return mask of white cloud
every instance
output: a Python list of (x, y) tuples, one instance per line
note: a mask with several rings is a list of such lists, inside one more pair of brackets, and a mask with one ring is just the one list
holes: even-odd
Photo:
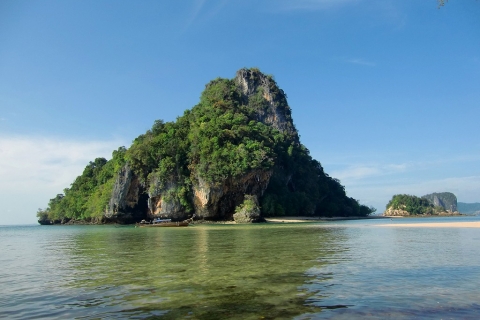
[[(110, 158), (112, 151), (123, 145), (122, 141), (80, 141), (57, 138), (48, 138), (20, 136), (13, 137), (0, 137), (0, 195), (4, 210), (0, 211), (0, 224), (7, 223), (20, 223), (24, 221), (35, 221), (36, 208), (47, 206), (48, 199), (52, 198), (58, 193), (62, 193), (64, 188), (69, 187), (75, 177), (81, 174), (84, 168), (88, 163), (98, 157)], [(6, 211), (15, 210), (14, 220)]]
[(352, 166), (339, 171), (333, 171), (331, 174), (332, 176), (337, 178), (341, 180), (342, 181), (346, 179), (362, 179), (371, 176), (380, 174), (380, 170), (377, 168), (365, 166)]
[(449, 177), (445, 178), (428, 180), (405, 186), (407, 188), (415, 195), (420, 196), (430, 193), (437, 192), (451, 192), (455, 194), (460, 202), (479, 202), (480, 198), (480, 176), (465, 176), (461, 177)]
[(392, 174), (400, 172), (405, 171), (407, 167), (407, 164), (385, 164), (383, 165), (352, 165), (347, 167), (340, 170), (336, 170), (332, 171), (331, 176), (339, 179), (342, 181), (359, 180), (375, 176), (379, 176)]

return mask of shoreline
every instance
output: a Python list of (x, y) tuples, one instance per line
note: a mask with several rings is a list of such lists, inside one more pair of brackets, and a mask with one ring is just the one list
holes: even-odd
[[(266, 216), (265, 221), (259, 223), (269, 223), (273, 224), (290, 223), (303, 223), (326, 222), (336, 221), (359, 220), (385, 219), (389, 220), (405, 218), (412, 218), (429, 220), (427, 218), (442, 217), (454, 217), (469, 216), (467, 215), (461, 214), (459, 215), (446, 215), (438, 216), (434, 215), (426, 216), (388, 216), (378, 215), (362, 217), (355, 216), (341, 217), (322, 217), (300, 216), (267, 217)], [(53, 224), (47, 224), (45, 225), (76, 226), (82, 225), (93, 226), (91, 225), (103, 226), (107, 225), (119, 227), (133, 226), (136, 224), (122, 224), (114, 222), (102, 222), (104, 223), (87, 222), (79, 220), (75, 220), (62, 224), (63, 223)], [(433, 226), (439, 224), (443, 227), (450, 222), (443, 223), (429, 223), (419, 223), (411, 224), (407, 223), (403, 224), (383, 224), (378, 226)], [(212, 221), (198, 220), (191, 223), (193, 225), (235, 224), (237, 224), (233, 221)], [(452, 222), (452, 224), (464, 223), (467, 224), (470, 222)]]
[[(354, 220), (382, 219), (397, 218), (404, 218), (400, 216), (391, 217), (383, 216), (375, 215), (377, 216), (357, 217), (359, 216), (339, 217), (320, 217), (298, 216), (270, 217), (265, 218), (265, 222), (258, 222), (261, 223), (300, 223), (323, 222), (333, 221)], [(71, 220), (66, 223), (41, 224), (39, 225), (56, 226), (78, 226), (82, 225), (91, 226), (103, 226), (107, 225), (114, 226), (135, 226), (135, 223), (131, 224), (123, 224), (116, 222), (104, 222), (100, 223), (94, 222), (88, 222), (80, 220)], [(192, 225), (223, 224), (236, 224), (235, 221), (216, 221), (196, 220), (191, 223)]]

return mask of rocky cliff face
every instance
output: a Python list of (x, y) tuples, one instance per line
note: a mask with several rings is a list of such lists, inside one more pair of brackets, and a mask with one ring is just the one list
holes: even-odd
[(410, 214), (409, 212), (402, 209), (394, 209), (390, 207), (385, 211), (383, 215), (386, 216), (409, 216)]
[(426, 199), (435, 206), (437, 207), (441, 207), (447, 211), (452, 212), (456, 212), (457, 210), (457, 200), (456, 196), (452, 193), (448, 192), (443, 192), (441, 193), (434, 193), (423, 196)]
[(258, 108), (256, 114), (256, 120), (263, 123), (271, 126), (283, 133), (287, 133), (298, 143), (298, 134), (293, 124), (290, 107), (288, 105), (285, 93), (272, 81), (271, 77), (267, 76), (255, 69), (242, 69), (236, 72), (235, 81), (243, 94), (245, 102), (248, 106), (250, 100), (260, 94), (266, 102), (263, 108)]
[[(214, 185), (208, 183), (197, 174), (193, 180), (193, 202), (196, 215), (200, 218), (211, 220), (231, 220), (236, 207), (244, 201), (245, 195), (250, 195), (260, 199), (267, 187), (274, 169), (268, 170), (259, 170), (248, 172), (242, 176), (233, 178), (228, 178), (218, 184)], [(236, 73), (235, 82), (243, 96), (243, 104), (253, 106), (255, 110), (255, 119), (284, 133), (298, 144), (298, 134), (293, 123), (290, 110), (284, 93), (270, 77), (255, 69), (241, 69)]]
[(154, 189), (148, 193), (148, 218), (153, 219), (158, 217), (165, 218), (169, 218), (175, 220), (183, 220), (187, 218), (187, 212), (178, 199), (172, 196), (168, 196), (173, 192), (170, 192), (178, 187), (176, 181), (171, 181), (163, 188), (156, 188), (156, 185), (158, 185), (158, 181), (153, 181), (150, 189)]
[(146, 217), (147, 213), (146, 209), (147, 201), (143, 188), (137, 176), (133, 172), (127, 164), (121, 170), (118, 174), (107, 209), (104, 215), (108, 220), (123, 223), (130, 223), (144, 219)]
[[(384, 212), (383, 216), (411, 216), (413, 215), (409, 212), (402, 209), (397, 209), (389, 208)], [(433, 216), (431, 215), (438, 216), (453, 216), (460, 215), (460, 213), (459, 212), (445, 211), (439, 210), (441, 211), (437, 211), (433, 214), (426, 214), (426, 216)]]
[[(177, 221), (187, 219), (189, 214), (176, 198), (168, 196), (170, 190), (176, 188), (175, 182), (168, 183), (166, 188), (145, 193), (138, 179), (126, 164), (119, 174), (113, 190), (108, 209), (104, 216), (110, 220), (125, 223), (135, 220), (150, 219), (158, 217), (169, 218)], [(242, 203), (247, 194), (257, 197), (261, 197), (266, 189), (270, 178), (272, 174), (272, 170), (264, 171), (260, 170), (247, 173), (241, 177), (227, 179), (218, 185), (212, 185), (197, 176), (193, 188), (194, 192), (193, 197), (194, 210), (197, 217), (201, 219), (212, 220), (232, 220), (235, 208)]]
[(256, 171), (250, 172), (241, 177), (235, 179), (231, 178), (226, 179), (223, 183), (214, 186), (207, 183), (202, 179), (197, 177), (194, 187), (194, 202), (195, 212), (198, 217), (208, 220), (232, 220), (235, 208), (242, 203), (246, 195), (253, 195), (257, 197), (261, 197), (266, 189), (273, 171), (268, 171)]

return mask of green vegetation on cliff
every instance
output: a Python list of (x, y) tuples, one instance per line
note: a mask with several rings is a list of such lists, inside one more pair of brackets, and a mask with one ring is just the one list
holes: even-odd
[(100, 221), (110, 198), (115, 180), (115, 175), (125, 163), (124, 157), (126, 149), (122, 147), (112, 153), (112, 159), (108, 161), (104, 158), (97, 158), (86, 166), (82, 174), (75, 179), (70, 188), (64, 189), (64, 194), (59, 194), (54, 198), (50, 199), (47, 209), (44, 210), (40, 209), (36, 213), (40, 223), (59, 222), (72, 219), (79, 220), (96, 221)]
[[(251, 196), (258, 197), (262, 216), (293, 215), (344, 216), (367, 216), (375, 210), (359, 204), (357, 200), (348, 197), (340, 181), (327, 175), (319, 162), (311, 158), (308, 149), (299, 142), (285, 94), (276, 84), (272, 77), (264, 75), (257, 69), (241, 69), (234, 80), (218, 78), (207, 84), (198, 105), (187, 111), (174, 122), (155, 121), (151, 129), (136, 138), (128, 150), (123, 147), (114, 152), (110, 161), (100, 158), (90, 163), (65, 192), (51, 200), (47, 209), (38, 211), (40, 221), (60, 221), (66, 219), (100, 220), (106, 211), (111, 210), (108, 206), (119, 171), (127, 163), (141, 186), (138, 190), (149, 197), (139, 197), (135, 199), (155, 199), (162, 206), (186, 215), (200, 210), (195, 199), (196, 191), (216, 189), (222, 215), (217, 215), (212, 219), (231, 219), (237, 207)], [(156, 214), (149, 200), (147, 216)], [(243, 186), (235, 186), (240, 181), (247, 181)]]

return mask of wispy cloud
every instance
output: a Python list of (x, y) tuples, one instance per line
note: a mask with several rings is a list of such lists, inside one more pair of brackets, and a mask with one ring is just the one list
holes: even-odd
[(119, 147), (119, 141), (76, 141), (53, 138), (42, 138), (20, 137), (0, 137), (0, 190), (10, 190), (18, 188), (22, 190), (40, 186), (43, 188), (47, 186), (53, 186), (61, 188), (66, 187), (72, 182), (74, 177), (80, 174), (88, 162), (93, 160), (98, 157), (104, 157), (109, 158), (113, 150)]
[(208, 20), (212, 18), (218, 14), (224, 7), (224, 6), (228, 4), (228, 0), (219, 1), (214, 4), (207, 3), (207, 0), (196, 0), (195, 3), (183, 28), (184, 32), (190, 28), (194, 24), (200, 20)]
[(277, 5), (283, 10), (306, 10), (310, 11), (321, 10), (337, 7), (341, 7), (342, 6), (359, 2), (361, 0), (298, 0), (294, 1), (280, 1)]
[[(48, 199), (52, 198), (58, 193), (62, 193), (64, 188), (69, 187), (76, 176), (80, 175), (87, 164), (98, 157), (110, 158), (112, 151), (123, 145), (122, 141), (80, 141), (57, 138), (45, 138), (21, 136), (10, 137), (0, 136), (0, 200), (3, 210), (0, 211), (0, 224), (34, 223), (35, 219), (36, 208), (47, 206)], [(8, 213), (9, 210), (16, 213), (12, 215)]]
[[(380, 162), (373, 162), (353, 160), (349, 163), (335, 164), (335, 161), (326, 166), (326, 170), (331, 176), (339, 179), (345, 187), (348, 195), (368, 205), (374, 205), (381, 213), (394, 194), (409, 194), (419, 196), (435, 192), (453, 192), (461, 202), (480, 202), (480, 171), (468, 169), (480, 161), (480, 153), (461, 154), (441, 157), (433, 155), (429, 158), (416, 160), (396, 163)], [(329, 170), (327, 166), (332, 166), (334, 170)]]
[(202, 10), (203, 6), (204, 7), (206, 0), (197, 0), (195, 1), (189, 16), (184, 26), (183, 31), (185, 31), (190, 28), (190, 27), (196, 19)]
[(359, 180), (369, 178), (375, 176), (380, 176), (394, 174), (405, 171), (408, 165), (406, 164), (384, 164), (382, 165), (351, 165), (339, 170), (336, 170), (331, 173), (332, 176), (341, 180), (341, 181), (348, 180)]
[(350, 59), (344, 60), (347, 62), (353, 64), (365, 66), (371, 67), (375, 67), (376, 65), (376, 63), (362, 59), (358, 58), (352, 58), (354, 59)]

